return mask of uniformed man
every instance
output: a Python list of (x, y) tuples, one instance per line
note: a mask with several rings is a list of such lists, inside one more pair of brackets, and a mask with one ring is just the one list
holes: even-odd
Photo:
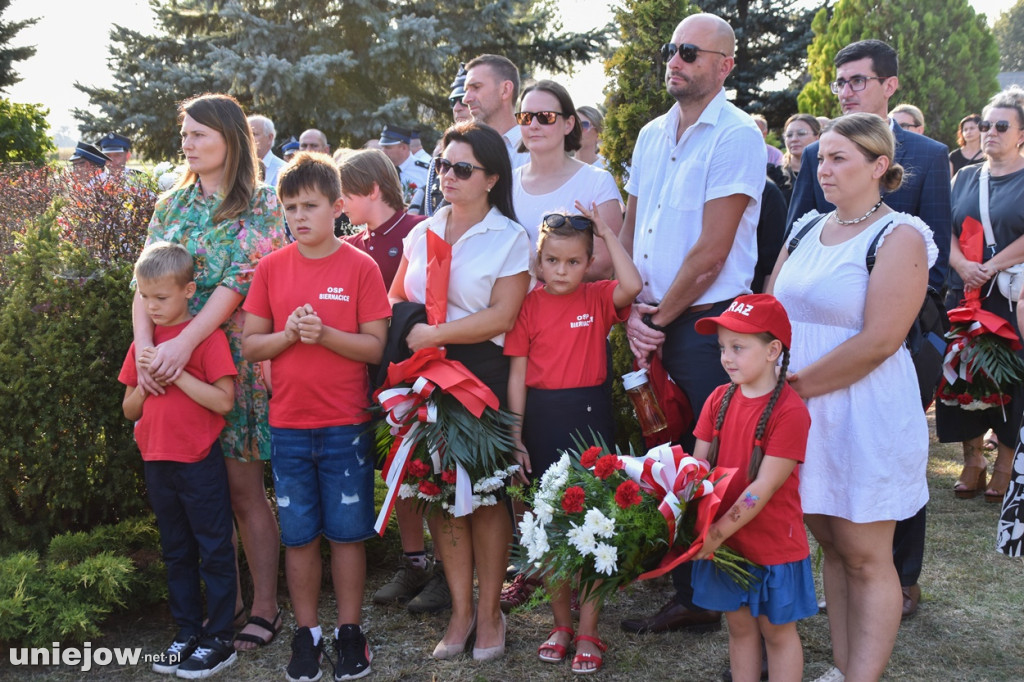
[(107, 169), (124, 171), (131, 156), (131, 140), (125, 136), (112, 132), (108, 132), (96, 143), (101, 151), (108, 159)]
[[(426, 187), (429, 164), (419, 160), (412, 156), (410, 149), (412, 130), (395, 126), (385, 125), (380, 135), (379, 142), (381, 149), (398, 169), (402, 187), (404, 200), (407, 205), (411, 204), (418, 189)], [(415, 213), (422, 213), (422, 203), (418, 206), (410, 206), (410, 212)]]
[(293, 136), (281, 146), (282, 158), (286, 163), (290, 161), (296, 152), (300, 150), (300, 142)]
[(78, 142), (74, 153), (70, 158), (73, 175), (78, 182), (85, 183), (89, 182), (101, 174), (110, 160), (110, 158), (94, 145), (84, 142)]

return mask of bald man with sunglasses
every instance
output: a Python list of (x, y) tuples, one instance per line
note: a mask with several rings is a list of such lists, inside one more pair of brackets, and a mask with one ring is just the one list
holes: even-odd
[[(722, 313), (736, 296), (749, 293), (757, 258), (756, 235), (767, 157), (762, 135), (750, 116), (727, 101), (723, 84), (734, 67), (735, 37), (732, 28), (723, 19), (707, 13), (686, 17), (675, 29), (671, 41), (662, 47), (666, 87), (677, 103), (664, 115), (647, 124), (638, 136), (626, 189), (629, 196), (620, 239), (643, 277), (644, 286), (626, 326), (631, 347), (641, 366), (648, 366), (652, 353), (660, 353), (667, 372), (686, 395), (696, 414), (715, 388), (730, 381), (720, 363), (717, 337), (698, 335), (693, 327), (697, 320)], [(677, 595), (655, 615), (623, 620), (622, 630), (639, 633), (685, 629), (701, 631), (721, 628), (721, 613), (697, 608), (693, 603), (689, 563), (672, 572)], [(680, 444), (691, 453), (694, 445), (692, 433), (683, 433)]]

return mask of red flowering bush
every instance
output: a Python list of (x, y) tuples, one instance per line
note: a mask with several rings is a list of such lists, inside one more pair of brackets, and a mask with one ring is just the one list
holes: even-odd
[(572, 486), (566, 489), (562, 502), (562, 507), (564, 511), (570, 514), (578, 513), (582, 511), (584, 502), (585, 494), (583, 488), (579, 486)]
[(642, 501), (639, 484), (631, 480), (627, 480), (620, 484), (616, 490), (615, 495), (615, 501), (618, 506), (623, 509), (627, 509), (632, 506), (639, 505)]

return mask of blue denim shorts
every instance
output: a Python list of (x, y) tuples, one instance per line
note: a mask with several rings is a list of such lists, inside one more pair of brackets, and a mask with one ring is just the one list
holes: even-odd
[(374, 465), (371, 453), (372, 432), (364, 424), (312, 429), (288, 429), (271, 427), (272, 451), (271, 458), (283, 545), (287, 547), (300, 547), (312, 542), (322, 535), (332, 542), (344, 543), (359, 542), (374, 536)]

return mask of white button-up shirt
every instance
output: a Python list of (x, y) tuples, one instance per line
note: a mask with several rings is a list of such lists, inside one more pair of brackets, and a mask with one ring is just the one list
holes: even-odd
[(678, 106), (646, 125), (638, 136), (626, 189), (637, 201), (632, 257), (645, 283), (637, 301), (653, 304), (660, 303), (702, 230), (704, 206), (707, 201), (742, 193), (751, 198), (740, 221), (733, 245), (722, 269), (713, 283), (692, 305), (698, 305), (726, 300), (750, 291), (757, 255), (756, 231), (766, 174), (766, 148), (759, 129), (748, 115), (727, 101), (723, 88), (706, 107), (696, 122), (685, 130), (677, 142), (676, 135), (680, 113)]

